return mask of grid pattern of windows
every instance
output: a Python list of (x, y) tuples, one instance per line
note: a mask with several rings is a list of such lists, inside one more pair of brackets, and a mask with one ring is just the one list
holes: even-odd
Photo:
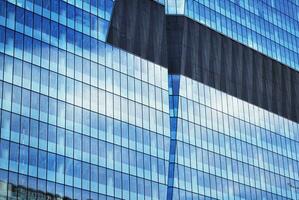
[(169, 172), (171, 176), (169, 194), (173, 193), (173, 199), (197, 199), (200, 194), (202, 198), (223, 199), (299, 199), (299, 193), (297, 189), (299, 173), (299, 149), (298, 124), (248, 103), (183, 76), (172, 75), (169, 79), (170, 83), (170, 109), (171, 123), (171, 138), (176, 144), (171, 143), (170, 151), (175, 158), (171, 161)]
[(237, 0), (239, 1), (231, 0), (165, 0), (165, 5), (166, 13), (171, 14), (185, 15), (231, 38), (289, 66), (295, 69), (299, 70), (299, 2), (288, 0)]
[[(0, 0), (0, 199), (108, 199), (291, 199), (299, 199), (299, 172), (299, 125), (281, 117), (185, 77), (176, 75), (168, 75), (168, 69), (109, 45), (105, 41), (113, 7), (113, 0), (43, 0), (39, 1), (27, 0)], [(297, 9), (297, 2), (293, 5), (287, 3), (287, 9), (276, 8), (267, 1), (260, 1), (259, 6), (267, 12), (273, 12), (274, 19), (253, 8), (250, 3), (221, 1), (225, 5), (223, 9), (218, 1), (168, 0), (166, 6), (167, 14), (184, 14), (209, 26), (246, 44), (267, 51), (279, 47), (279, 55), (270, 56), (293, 66), (297, 66), (297, 29), (291, 24), (284, 25), (281, 19), (289, 20), (289, 23), (297, 23), (295, 14), (287, 10), (291, 8)], [(257, 26), (267, 23), (269, 29), (274, 35), (264, 41), (259, 38), (257, 43), (263, 46), (255, 46), (258, 36), (268, 38), (267, 31)], [(239, 12), (255, 16), (259, 15), (257, 21), (247, 23), (247, 15), (238, 22)], [(243, 36), (238, 34), (238, 29), (243, 26), (242, 31)], [(248, 43), (247, 35), (255, 35)], [(216, 23), (219, 17), (226, 22)], [(164, 5), (164, 0), (155, 0)], [(216, 19), (214, 24), (210, 18)]]
[[(21, 4), (15, 2), (15, 4), (5, 1), (0, 1), (0, 8), (2, 9), (0, 13), (0, 25), (5, 26), (10, 29), (24, 34), (25, 35), (50, 44), (56, 47), (58, 47), (76, 54), (82, 55), (82, 50), (92, 48), (94, 49), (90, 51), (95, 53), (96, 46), (92, 45), (97, 43), (97, 40), (105, 41), (108, 29), (109, 20), (112, 14), (109, 15), (105, 8), (100, 6), (97, 11), (98, 15), (92, 12), (88, 12), (65, 2), (61, 1), (50, 1), (55, 5), (38, 5), (37, 2), (47, 2), (45, 1), (37, 1), (33, 4), (31, 1), (27, 1)], [(109, 7), (110, 10), (113, 9)]]
[(169, 151), (169, 141), (168, 74), (167, 69), (104, 43), (113, 4), (112, 0), (87, 1), (4, 1), (0, 0), (0, 122), (0, 197), (40, 199), (56, 196), (74, 199), (166, 199)]

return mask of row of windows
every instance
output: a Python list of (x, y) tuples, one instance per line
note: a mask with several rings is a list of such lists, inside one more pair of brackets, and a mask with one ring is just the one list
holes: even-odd
[[(76, 6), (76, 7), (84, 10), (100, 17), (104, 18), (109, 21), (111, 17), (113, 8), (114, 0), (93, 0), (95, 1), (89, 0), (66, 0), (62, 0), (70, 4)], [(60, 2), (60, 4), (64, 4), (62, 3)], [(61, 11), (61, 8), (60, 9)]]
[(63, 0), (40, 1), (28, 0), (7, 0), (11, 3), (30, 11), (43, 16), (54, 21), (66, 24), (66, 18), (74, 18), (78, 12), (86, 12), (93, 15), (100, 17), (109, 21), (111, 17), (113, 6), (113, 0), (82, 0), (69, 0), (71, 1)]
[[(44, 32), (48, 29), (42, 28), (33, 28), (35, 29), (30, 28), (26, 29), (26, 26), (24, 32), (20, 28), (21, 33), (24, 33), (26, 36), (35, 38), (37, 41), (31, 44), (27, 43), (24, 46), (28, 52), (33, 51), (36, 55), (36, 51), (41, 51), (39, 50), (35, 50), (36, 46), (41, 42), (37, 42), (41, 40), (47, 44), (42, 45), (46, 48), (49, 48), (49, 44), (62, 49), (83, 57), (90, 59), (90, 57), (93, 61), (97, 62), (98, 57), (102, 56), (101, 52), (98, 52), (98, 47), (99, 49), (101, 44), (100, 40), (95, 39), (81, 33), (68, 28), (62, 27), (64, 26), (59, 26), (58, 30), (51, 32)], [(12, 50), (14, 42), (10, 40), (14, 38), (13, 37), (13, 33), (9, 33), (12, 35), (8, 35), (6, 39), (10, 42), (11, 48), (7, 49), (8, 53), (13, 53)], [(23, 44), (21, 40), (23, 38), (22, 35), (17, 35), (18, 43), (15, 44), (19, 46), (17, 47), (23, 49)], [(46, 49), (43, 51), (48, 52), (50, 51)], [(26, 41), (30, 40), (28, 37)], [(5, 35), (2, 33), (2, 37)], [(31, 34), (33, 30), (33, 35)], [(2, 40), (5, 38), (0, 38)], [(55, 36), (55, 32), (57, 33)]]
[[(288, 24), (287, 29), (289, 30), (284, 30), (280, 23), (279, 26), (274, 25), (275, 22), (272, 22), (259, 16), (249, 12), (243, 8), (236, 6), (236, 13), (232, 12), (229, 13), (226, 9), (228, 5), (223, 3), (216, 7), (216, 15), (222, 18), (229, 19), (236, 23), (238, 27), (240, 26), (247, 31), (241, 36), (246, 37), (246, 33), (253, 29), (256, 35), (260, 35), (264, 38), (268, 38), (271, 43), (275, 43), (279, 44), (287, 50), (292, 50), (289, 52), (297, 52), (298, 42), (298, 37), (295, 36), (295, 34), (299, 35), (297, 31), (293, 33), (287, 31), (296, 30), (291, 28), (293, 24)], [(209, 9), (200, 3), (199, 3), (200, 9)], [(211, 19), (212, 22), (216, 19)], [(233, 5), (231, 3), (231, 8)], [(234, 25), (231, 27), (234, 28)], [(264, 40), (266, 39), (261, 39)]]
[[(0, 94), (0, 103), (2, 103), (2, 109), (33, 118), (48, 123), (79, 132), (85, 131), (85, 127), (94, 126), (96, 125), (91, 123), (98, 114), (103, 114), (129, 123), (165, 135), (169, 135), (169, 115), (160, 111), (148, 107), (132, 101), (117, 96), (103, 91), (99, 96), (100, 101), (98, 105), (98, 110), (94, 109), (88, 110), (84, 108), (68, 103), (22, 88), (3, 82), (5, 83), (0, 82), (0, 89), (3, 93)], [(96, 99), (94, 96), (92, 100)]]
[[(97, 184), (92, 180), (89, 182), (90, 190), (82, 189), (45, 180), (29, 176), (18, 174), (4, 170), (0, 170), (0, 185), (4, 187), (0, 187), (0, 197), (13, 199), (17, 197), (20, 199), (59, 199), (63, 198), (70, 199), (80, 199), (84, 200), (93, 199), (109, 200), (132, 199), (166, 199), (166, 191), (167, 189), (165, 185), (160, 184), (132, 176), (124, 173), (120, 173), (104, 168), (99, 168), (99, 171), (95, 170), (98, 176), (90, 179), (101, 178), (101, 183)], [(82, 186), (86, 187), (82, 181)]]
[[(1, 161), (0, 168), (31, 176), (58, 182), (61, 183), (68, 182), (65, 184), (73, 186), (72, 177), (77, 175), (78, 173), (72, 170), (77, 167), (77, 163), (81, 163), (90, 167), (96, 168), (101, 167), (106, 167), (109, 169), (113, 169), (119, 172), (122, 172), (165, 184), (167, 179), (168, 162), (149, 155), (138, 152), (109, 143), (93, 140), (83, 136), (83, 144), (81, 144), (81, 139), (80, 135), (74, 135), (79, 137), (75, 137), (73, 147), (65, 146), (66, 156), (52, 153), (55, 144), (51, 141), (48, 141), (48, 150), (40, 150), (46, 146), (47, 146), (47, 141), (39, 138), (39, 149), (30, 147), (16, 143), (10, 143), (7, 141), (2, 139), (0, 146), (1, 151), (0, 158)], [(86, 152), (90, 150), (90, 142), (94, 142), (95, 147), (91, 149), (92, 153)], [(54, 172), (60, 174), (55, 180)], [(68, 174), (70, 179), (64, 178), (64, 174)], [(31, 141), (37, 140), (37, 138), (31, 137)], [(53, 171), (48, 173), (43, 173), (47, 170)], [(69, 132), (66, 138), (69, 140)], [(68, 144), (73, 141), (68, 141)], [(84, 171), (91, 171), (89, 170), (81, 170)], [(99, 150), (97, 147), (99, 144)]]
[[(198, 125), (200, 120), (205, 119), (210, 116), (198, 118), (200, 116), (196, 114), (200, 112), (200, 108), (207, 106), (212, 108), (213, 115), (218, 111), (223, 112), (224, 116), (231, 116), (245, 121), (251, 124), (292, 139), (299, 141), (297, 133), (299, 132), (299, 128), (298, 124), (280, 116), (276, 114), (270, 112), (259, 107), (244, 101), (220, 91), (188, 78), (180, 75), (180, 88), (179, 93), (181, 98), (176, 100), (181, 107), (178, 114), (182, 118), (183, 118), (192, 122), (195, 121)], [(221, 124), (224, 117), (219, 116), (218, 119), (223, 119), (217, 122)], [(170, 79), (174, 79), (178, 76), (170, 76), (169, 80)], [(224, 123), (223, 126), (227, 125), (229, 123)], [(241, 126), (244, 131), (243, 127), (248, 126), (247, 125)], [(217, 117), (213, 117), (213, 119), (217, 119)], [(218, 128), (222, 128), (220, 125)]]
[[(115, 105), (123, 105), (122, 107), (118, 106), (115, 106), (114, 117), (120, 119), (120, 113), (126, 111), (126, 102), (132, 102), (129, 104), (138, 104), (138, 107), (148, 106), (164, 112), (164, 114), (168, 113), (168, 92), (160, 88), (121, 73), (99, 65), (95, 65), (93, 70), (86, 70), (87, 66), (83, 66), (83, 72), (76, 68), (74, 75), (76, 79), (70, 78), (22, 61), (11, 57), (0, 54), (0, 79), (18, 86), (58, 99), (96, 112), (105, 113), (105, 105), (111, 103), (115, 102)], [(113, 116), (113, 110), (108, 109), (106, 113)]]
[[(233, 181), (225, 179), (221, 177), (206, 173), (206, 172), (197, 171), (197, 173), (194, 171), (192, 175), (199, 176), (200, 179), (196, 180), (191, 180), (197, 182), (199, 187), (194, 187), (192, 183), (192, 190), (186, 190), (192, 192), (199, 194), (205, 195), (219, 199), (223, 199), (225, 197), (231, 197), (227, 199), (233, 199), (234, 196), (237, 197), (240, 195), (237, 191), (232, 191), (232, 185), (229, 184), (234, 184), (236, 188), (234, 189), (237, 190), (246, 187), (248, 191), (253, 190), (252, 196), (249, 195), (251, 194), (249, 191), (247, 198), (243, 197), (245, 199), (255, 199), (254, 196), (257, 195), (256, 193), (266, 193), (266, 192), (271, 193), (278, 197), (274, 199), (296, 199), (296, 195), (299, 196), (295, 192), (289, 185), (288, 183), (284, 183), (289, 187), (287, 193), (277, 194), (276, 192), (279, 190), (276, 190), (275, 186), (266, 185), (267, 188), (261, 189)], [(182, 189), (184, 184), (184, 180), (177, 180), (179, 184), (176, 184), (176, 188)], [(189, 183), (189, 184), (191, 188), (191, 183)], [(188, 178), (186, 177), (180, 177), (183, 178)], [(181, 170), (178, 174), (182, 172)], [(244, 195), (244, 193), (241, 194)]]
[[(289, 31), (295, 31), (290, 29), (290, 27), (282, 23), (281, 22), (287, 18), (289, 23), (291, 21), (296, 24), (299, 19), (299, 16), (297, 11), (299, 7), (299, 2), (296, 0), (292, 1), (278, 0), (274, 1), (270, 0), (262, 0), (257, 2), (253, 1), (247, 1), (243, 0), (239, 1), (230, 0), (231, 4), (229, 5), (239, 6), (257, 15), (262, 15), (265, 13), (269, 13), (268, 15), (264, 16), (268, 21), (272, 13), (276, 13), (276, 17), (272, 23), (279, 23), (281, 24), (277, 26), (283, 27)], [(154, 0), (159, 3), (160, 3), (166, 7), (165, 9), (167, 13), (178, 14), (184, 14), (185, 9), (184, 8), (186, 0)], [(194, 1), (202, 4), (206, 4), (210, 3), (210, 6), (215, 6), (216, 3), (214, 1), (196, 0)], [(235, 12), (235, 9), (231, 9), (230, 12)], [(221, 4), (226, 1), (220, 1)], [(259, 6), (263, 7), (259, 9)], [(262, 9), (265, 12), (261, 12)], [(278, 17), (279, 21), (276, 21)], [(283, 4), (285, 6), (280, 6)]]
[[(177, 188), (173, 188), (173, 200), (197, 199), (203, 200), (226, 199), (243, 199), (254, 200), (256, 199), (271, 200), (275, 199), (286, 200), (290, 198), (283, 197), (270, 192), (263, 191), (255, 188), (249, 187), (245, 185), (230, 181), (204, 173), (203, 176), (202, 184), (205, 183), (203, 186), (199, 185), (200, 190), (200, 194), (207, 195), (198, 197), (199, 194), (189, 191), (184, 190)], [(215, 187), (213, 188), (208, 187), (204, 187), (204, 185), (208, 185), (213, 183)], [(218, 185), (216, 185), (216, 181)], [(212, 196), (216, 198), (212, 198)]]
[[(42, 101), (40, 105), (36, 104), (40, 108), (31, 108), (23, 104), (18, 106), (22, 111), (21, 113), (15, 112), (24, 116), (31, 117), (32, 119), (41, 120), (42, 122), (57, 126), (72, 131), (103, 140), (116, 143), (117, 144), (121, 144), (128, 147), (130, 142), (130, 148), (141, 150), (144, 145), (144, 151), (150, 154), (150, 148), (153, 155), (158, 155), (163, 158), (167, 158), (168, 146), (168, 140), (165, 136), (169, 134), (167, 131), (164, 135), (157, 134), (151, 131), (130, 125), (128, 123), (119, 121), (99, 114), (78, 108), (74, 108), (73, 106), (69, 105), (65, 107), (65, 104), (61, 103), (57, 105)], [(7, 111), (2, 120), (2, 136), (9, 139), (11, 127), (16, 132), (20, 132), (20, 126), (18, 126), (20, 119), (19, 115), (14, 114), (10, 115)], [(59, 108), (66, 110), (58, 114), (53, 113), (53, 109), (49, 111), (47, 107), (43, 109), (44, 104), (49, 105), (53, 108)], [(28, 129), (25, 133), (29, 133), (29, 119), (25, 117), (26, 126)], [(19, 140), (18, 133), (16, 139)], [(40, 117), (35, 117), (35, 115), (39, 115)], [(28, 144), (28, 137), (27, 142)]]
[[(296, 20), (299, 19), (299, 14), (298, 16), (297, 10), (299, 7), (299, 1), (297, 0), (286, 1), (282, 0), (270, 1), (272, 0), (262, 0), (262, 1), (268, 9), (275, 9), (286, 15), (291, 17), (292, 18)], [(250, 7), (253, 7), (254, 3), (249, 2), (247, 3), (250, 3)], [(284, 6), (280, 6), (283, 4), (284, 2)]]
[(196, 160), (193, 156), (197, 154), (198, 147), (200, 147), (228, 157), (236, 159), (267, 170), (287, 176), (291, 178), (299, 176), (298, 170), (299, 162), (283, 155), (278, 154), (271, 151), (266, 148), (268, 146), (263, 146), (264, 148), (259, 147), (230, 137), (229, 136), (225, 136), (216, 132), (208, 131), (203, 127), (196, 137), (197, 146), (191, 143), (182, 143), (178, 137), (177, 141), (178, 157), (178, 162), (187, 166), (192, 166), (196, 167)]
[[(176, 181), (174, 184), (180, 184), (178, 188), (184, 189), (191, 190), (191, 179), (189, 179), (192, 170), (201, 170), (205, 172), (214, 174), (220, 177), (230, 180), (234, 180), (252, 187), (256, 187), (265, 190), (273, 190), (277, 193), (286, 196), (286, 195), (290, 189), (288, 182), (297, 185), (299, 182), (295, 179), (298, 175), (292, 172), (290, 167), (290, 174), (287, 172), (288, 177), (283, 176), (279, 174), (268, 171), (267, 166), (267, 159), (262, 155), (260, 159), (256, 161), (251, 165), (244, 163), (246, 159), (242, 161), (242, 156), (246, 157), (240, 153), (238, 153), (238, 161), (236, 157), (232, 159), (231, 158), (214, 153), (214, 152), (199, 148), (191, 148), (190, 154), (188, 154), (188, 145), (184, 145), (184, 149), (182, 148), (182, 144), (178, 143), (177, 152), (177, 162), (179, 166), (180, 173), (174, 176)], [(287, 171), (288, 168), (288, 166), (284, 166), (281, 170)], [(264, 166), (265, 169), (257, 167), (260, 166)], [(283, 165), (282, 161), (280, 161), (282, 166)], [(228, 151), (228, 156), (230, 156)], [(192, 161), (190, 158), (191, 155)]]
[[(167, 69), (154, 64), (138, 57), (115, 48), (99, 41), (95, 41), (92, 46), (95, 47), (95, 52), (91, 53), (92, 56), (82, 57), (47, 44), (23, 35), (0, 26), (0, 51), (8, 55), (12, 56), (41, 67), (76, 79), (81, 80), (83, 75), (83, 81), (88, 82), (92, 81), (93, 84), (97, 85), (97, 78), (105, 78), (100, 76), (104, 74), (102, 65), (133, 77), (157, 86), (166, 90), (168, 90)], [(100, 81), (97, 86), (102, 87), (106, 84), (100, 85)], [(87, 49), (88, 54), (93, 51)]]
[[(216, 111), (202, 105), (199, 112), (195, 112), (201, 119), (198, 124), (194, 124), (189, 121), (178, 119), (178, 128), (177, 132), (178, 138), (184, 141), (188, 142), (192, 140), (201, 130), (197, 127), (203, 126), (209, 129), (223, 133), (225, 135), (231, 136), (238, 139), (242, 141), (251, 143), (260, 147), (263, 147), (280, 154), (291, 158), (298, 159), (297, 156), (299, 149), (296, 148), (299, 142), (280, 135), (276, 133), (245, 122), (236, 118), (232, 117)], [(189, 135), (184, 134), (182, 133), (189, 132)]]
[[(260, 22), (264, 23), (269, 23), (270, 26), (274, 26), (284, 31), (288, 34), (297, 35), (299, 30), (296, 24), (298, 23), (297, 15), (295, 19), (289, 16), (290, 12), (286, 13), (282, 13), (281, 11), (277, 9), (273, 6), (269, 6), (266, 2), (253, 0), (254, 1), (241, 1), (238, 3), (230, 0), (218, 1), (220, 0), (215, 0), (215, 2), (211, 1), (210, 0), (210, 4), (202, 0), (192, 0), (197, 2), (225, 15), (235, 21), (240, 21), (242, 15), (251, 15), (253, 20), (251, 20), (251, 24), (247, 24), (246, 26), (250, 27), (254, 30), (259, 32), (268, 27), (261, 27)], [(192, 3), (189, 1), (187, 5), (188, 6), (188, 10), (192, 8)], [(298, 7), (293, 5), (290, 9), (298, 10)], [(285, 6), (291, 2), (289, 1), (285, 1)]]
[[(0, 198), (7, 199), (5, 198), (14, 199), (33, 199), (31, 200), (59, 199), (63, 198), (67, 200), (70, 199), (80, 199), (85, 200), (92, 199), (115, 200), (120, 200), (120, 199), (105, 195), (77, 188), (75, 188), (56, 183), (56, 184), (52, 182), (25, 176), (23, 175), (18, 175), (12, 172), (8, 173), (8, 172), (4, 170), (0, 170), (0, 173), (2, 173), (0, 184), (2, 186), (0, 189)], [(126, 198), (127, 194), (123, 194), (123, 198)]]
[(32, 37), (34, 35), (37, 39), (41, 39), (49, 44), (50, 41), (56, 45), (58, 45), (59, 38), (61, 35), (60, 31), (67, 30), (67, 26), (70, 30), (75, 29), (77, 34), (82, 33), (78, 36), (83, 37), (87, 35), (100, 40), (105, 41), (109, 22), (103, 19), (97, 17), (79, 9), (74, 10), (70, 10), (66, 12), (67, 16), (59, 15), (59, 19), (53, 21), (47, 18), (41, 16), (9, 3), (3, 1), (0, 2), (1, 12), (0, 20), (0, 24), (9, 28), (25, 34)]
[[(97, 15), (102, 18), (105, 18), (106, 20), (110, 20), (112, 13), (113, 6), (114, 2), (114, 0), (74, 0), (62, 0), (70, 4), (75, 6), (78, 8), (82, 9), (95, 15)], [(61, 5), (65, 4), (63, 2), (59, 2), (60, 4), (60, 7), (64, 7)], [(60, 8), (61, 11), (62, 9), (64, 10), (63, 8)], [(53, 10), (51, 6), (51, 11)]]

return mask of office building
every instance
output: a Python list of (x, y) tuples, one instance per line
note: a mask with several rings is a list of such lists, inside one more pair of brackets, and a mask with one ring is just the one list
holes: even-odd
[(168, 200), (201, 199), (299, 199), (299, 193), (299, 2), (295, 0), (96, 0), (0, 0), (0, 199), (147, 199)]

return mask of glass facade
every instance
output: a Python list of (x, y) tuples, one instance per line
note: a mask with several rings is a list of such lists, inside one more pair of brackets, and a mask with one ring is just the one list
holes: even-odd
[(0, 94), (1, 116), (0, 149), (0, 199), (60, 199), (64, 198), (75, 199), (166, 199), (169, 150), (169, 117), (168, 74), (167, 69), (104, 43), (113, 4), (111, 0), (65, 2), (61, 1), (6, 1), (0, 0)]
[[(114, 4), (114, 0), (0, 0), (0, 199), (139, 199), (299, 199), (299, 128), (298, 124), (183, 76), (169, 74), (167, 68), (158, 65), (106, 43), (106, 39)], [(284, 10), (264, 0), (257, 4), (265, 11), (259, 21), (247, 22), (247, 16), (257, 16), (256, 9), (248, 2), (213, 1), (155, 0), (165, 5), (167, 14), (184, 14), (295, 68), (299, 67), (298, 52), (297, 11), (299, 2), (287, 1), (290, 5)], [(273, 13), (280, 13), (282, 18), (291, 24), (286, 24)]]
[(169, 76), (170, 94), (171, 140), (170, 151), (169, 186), (168, 195), (174, 199), (299, 199), (299, 191), (295, 188), (299, 183), (298, 177), (299, 173), (299, 151), (298, 147), (299, 141), (299, 125), (293, 122), (248, 103), (181, 75), (173, 75)]

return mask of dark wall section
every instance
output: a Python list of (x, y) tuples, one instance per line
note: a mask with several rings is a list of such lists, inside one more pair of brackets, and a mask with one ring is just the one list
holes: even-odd
[(167, 16), (168, 64), (170, 73), (178, 74), (182, 74), (234, 96), (290, 119), (299, 122), (299, 73), (296, 71), (262, 54), (196, 22), (183, 16)]
[(107, 39), (107, 41), (115, 46), (119, 47), (146, 59), (163, 66), (167, 66), (167, 55), (166, 32), (166, 19), (164, 6), (151, 0), (117, 0), (115, 3), (113, 14)]
[(163, 6), (151, 0), (116, 0), (113, 14), (107, 41), (112, 44), (153, 62), (169, 68), (169, 73), (176, 74), (182, 74), (210, 86), (263, 108), (292, 120), (299, 122), (299, 73), (296, 71), (260, 53), (198, 23), (184, 16), (166, 16)]

